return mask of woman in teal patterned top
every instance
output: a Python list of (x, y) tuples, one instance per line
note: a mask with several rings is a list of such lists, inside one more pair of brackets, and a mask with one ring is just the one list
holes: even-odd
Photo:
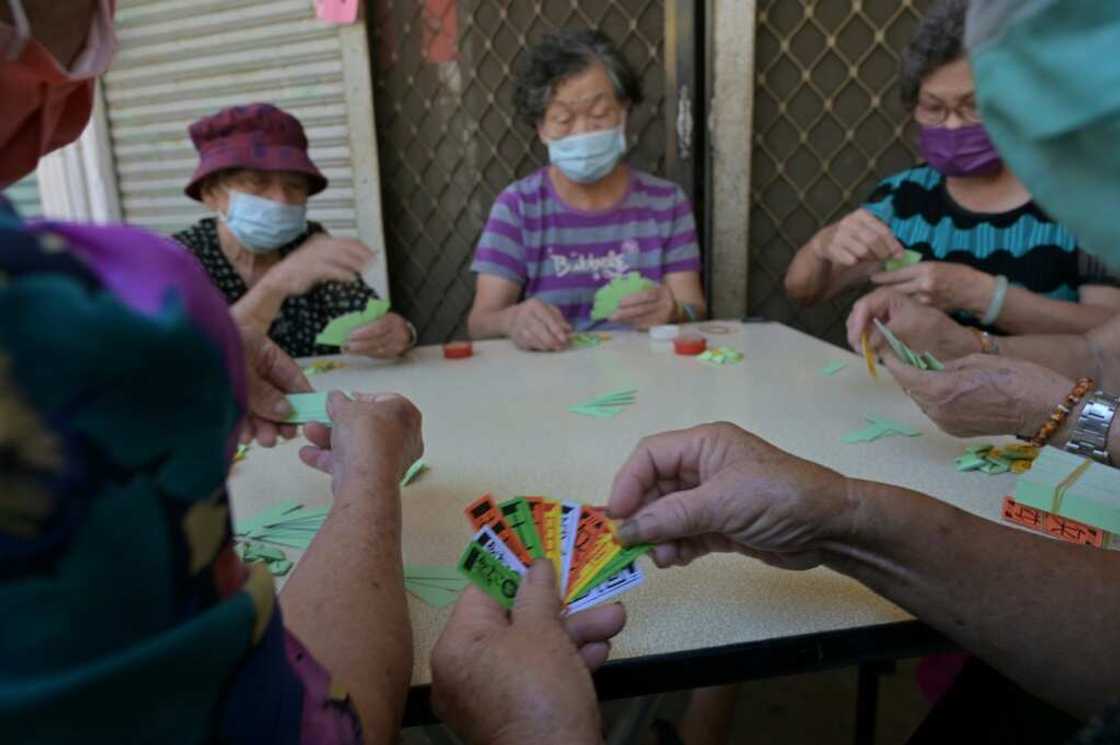
[[(1005, 333), (1081, 333), (1100, 325), (1120, 311), (1120, 290), (1114, 277), (1079, 246), (1078, 240), (1068, 229), (1052, 220), (1033, 200), (1026, 188), (1004, 165), (986, 133), (978, 112), (972, 72), (962, 46), (966, 0), (942, 0), (929, 12), (903, 58), (902, 99), (921, 129), (920, 147), (927, 162), (881, 181), (865, 204), (839, 222), (822, 230), (799, 251), (785, 276), (788, 294), (801, 304), (812, 305), (867, 282), (893, 289), (953, 314), (961, 321)], [(884, 261), (902, 257), (904, 250), (920, 254), (922, 262), (894, 271), (884, 271)]]

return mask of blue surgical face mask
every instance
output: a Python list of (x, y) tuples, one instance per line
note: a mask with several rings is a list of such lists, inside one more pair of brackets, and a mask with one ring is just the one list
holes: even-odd
[(256, 254), (266, 254), (294, 241), (307, 230), (306, 205), (291, 205), (229, 189), (229, 205), (226, 213), (220, 216), (233, 235), (246, 250)]
[(566, 177), (575, 182), (585, 184), (596, 182), (610, 174), (625, 154), (627, 145), (625, 131), (625, 123), (611, 129), (569, 136), (547, 142), (551, 163), (557, 167)]
[(1120, 266), (1120, 226), (1115, 219), (1120, 200), (1120, 66), (1117, 62), (1116, 41), (1120, 36), (1120, 5), (1114, 0), (987, 0), (971, 3), (967, 39), (985, 126), (1012, 172), (1026, 185), (1040, 205), (1078, 236), (1081, 246), (1107, 263)]

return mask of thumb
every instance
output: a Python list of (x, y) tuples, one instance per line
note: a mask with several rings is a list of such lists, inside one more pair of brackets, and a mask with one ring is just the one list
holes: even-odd
[(618, 527), (619, 541), (628, 546), (643, 543), (662, 543), (719, 531), (719, 526), (725, 522), (718, 513), (716, 495), (710, 493), (706, 486), (702, 485), (693, 489), (673, 493), (653, 502)]
[(535, 623), (542, 621), (559, 622), (561, 607), (561, 601), (554, 567), (552, 561), (545, 559), (538, 559), (532, 565), (520, 584), (512, 613), (514, 624), (525, 622)]

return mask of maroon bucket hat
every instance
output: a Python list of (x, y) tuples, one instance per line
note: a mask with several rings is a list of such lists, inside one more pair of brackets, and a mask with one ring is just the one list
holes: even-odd
[(201, 161), (184, 192), (190, 197), (201, 202), (201, 183), (207, 176), (227, 169), (245, 169), (274, 172), (297, 172), (308, 176), (310, 184), (309, 196), (327, 189), (328, 182), (308, 156), (308, 142), (303, 127), (295, 117), (270, 104), (257, 103), (225, 109), (214, 115), (200, 119), (189, 127), (190, 135)]

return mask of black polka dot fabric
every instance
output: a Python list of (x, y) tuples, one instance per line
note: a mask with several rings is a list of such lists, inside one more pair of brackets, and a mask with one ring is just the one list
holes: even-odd
[[(296, 357), (338, 353), (338, 347), (316, 345), (313, 339), (334, 318), (347, 313), (364, 309), (369, 299), (376, 298), (376, 293), (360, 280), (350, 283), (327, 282), (318, 285), (306, 294), (288, 298), (283, 304), (269, 331), (270, 338), (289, 354)], [(174, 239), (187, 248), (200, 262), (214, 284), (224, 295), (231, 306), (248, 292), (248, 286), (224, 254), (220, 246), (216, 218), (206, 218), (190, 228), (174, 235)], [(299, 249), (311, 235), (325, 232), (322, 226), (312, 222), (303, 236), (278, 250), (283, 258)]]

